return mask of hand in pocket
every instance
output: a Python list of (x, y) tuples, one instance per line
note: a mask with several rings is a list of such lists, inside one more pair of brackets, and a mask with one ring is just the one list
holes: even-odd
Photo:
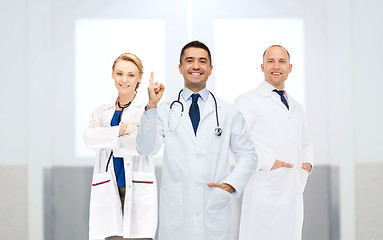
[(293, 166), (293, 165), (279, 160), (275, 160), (273, 167), (270, 169), (273, 170), (284, 167), (288, 168), (292, 168)]

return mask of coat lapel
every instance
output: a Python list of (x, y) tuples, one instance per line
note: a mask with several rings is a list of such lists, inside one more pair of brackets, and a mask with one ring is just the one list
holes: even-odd
[[(266, 85), (264, 82), (260, 87), (261, 94), (265, 97), (267, 97), (271, 98), (273, 102), (274, 102), (281, 107), (289, 111), (281, 100), (279, 95), (277, 95), (277, 93), (272, 92)], [(291, 111), (292, 107), (291, 105), (290, 107), (290, 102), (294, 102), (293, 101), (289, 99), (291, 99), (291, 98), (287, 93), (288, 97), (289, 108)], [(275, 94), (276, 94), (276, 96), (272, 95)], [(276, 97), (277, 96), (279, 97)]]
[(294, 99), (289, 95), (287, 91), (286, 90), (286, 94), (288, 98), (289, 110), (290, 112), (294, 111), (294, 110), (296, 107), (296, 103)]
[(209, 96), (206, 103), (204, 108), (200, 117), (200, 125), (206, 117), (210, 114), (215, 111), (215, 104), (212, 96), (209, 95)]

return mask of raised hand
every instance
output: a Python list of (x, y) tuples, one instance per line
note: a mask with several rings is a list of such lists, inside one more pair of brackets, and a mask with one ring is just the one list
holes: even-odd
[(153, 82), (154, 73), (152, 71), (151, 74), (149, 81), (148, 91), (149, 101), (146, 110), (148, 110), (152, 108), (156, 108), (158, 103), (160, 100), (164, 92), (165, 88), (163, 84), (162, 83), (160, 84), (157, 82)]

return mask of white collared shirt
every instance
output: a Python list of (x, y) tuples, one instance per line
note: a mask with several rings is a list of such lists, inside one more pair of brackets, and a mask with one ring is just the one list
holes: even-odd
[[(280, 99), (280, 95), (275, 92), (272, 91), (277, 88), (275, 88), (275, 87), (268, 82), (266, 81), (264, 81), (264, 84), (267, 89), (271, 91), (269, 92), (272, 92), (272, 96), (277, 97), (278, 97), (279, 101)], [(285, 98), (286, 98), (288, 104), (290, 105), (288, 95), (286, 89), (285, 91), (285, 87), (284, 89), (281, 89), (285, 92), (283, 93)], [(277, 90), (279, 90), (278, 88)]]
[[(201, 114), (206, 104), (206, 102), (209, 96), (209, 93), (207, 89), (205, 88), (201, 90), (197, 93), (201, 96), (199, 97), (197, 102), (199, 107), (200, 112)], [(189, 89), (185, 87), (183, 89), (182, 96), (184, 100), (186, 103), (186, 109), (189, 109), (192, 102), (192, 97), (191, 97), (194, 92), (193, 92)]]

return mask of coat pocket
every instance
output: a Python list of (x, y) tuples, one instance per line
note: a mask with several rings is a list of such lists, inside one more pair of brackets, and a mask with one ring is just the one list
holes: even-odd
[(118, 195), (117, 188), (115, 182), (112, 178), (112, 174), (110, 172), (106, 172), (102, 173), (93, 175), (91, 194), (89, 218), (89, 239), (103, 239), (108, 236), (112, 233), (117, 234), (122, 234), (122, 230), (120, 226), (122, 221), (122, 216), (120, 199)]
[(291, 175), (292, 170), (284, 167), (273, 170), (259, 172), (254, 175), (254, 182), (253, 180), (254, 185), (252, 188), (254, 192), (253, 193), (256, 197), (253, 201), (267, 205), (275, 203), (283, 202), (284, 201), (283, 197), (291, 191), (291, 185), (294, 184), (294, 180)]
[(206, 222), (208, 237), (207, 239), (228, 239), (231, 237), (227, 235), (230, 233), (231, 223), (231, 201), (230, 203), (231, 194), (223, 189), (212, 187), (213, 188), (208, 188), (206, 192), (207, 196), (206, 211), (205, 215), (206, 217)]
[(91, 204), (96, 207), (99, 206), (104, 206), (109, 204), (113, 202), (113, 198), (112, 197), (114, 193), (113, 188), (113, 183), (111, 179), (111, 174), (108, 172), (103, 172), (105, 173), (95, 174), (93, 176), (91, 194)]
[(217, 187), (212, 187), (207, 189), (208, 198), (208, 202), (207, 204), (208, 210), (213, 211), (218, 211), (218, 212), (222, 209), (228, 207), (226, 206), (230, 205), (230, 197), (232, 194), (224, 190)]
[(133, 171), (132, 186), (133, 184), (133, 204), (146, 205), (153, 205), (154, 201), (154, 197), (156, 189), (156, 187), (155, 174), (151, 172), (147, 172)]

